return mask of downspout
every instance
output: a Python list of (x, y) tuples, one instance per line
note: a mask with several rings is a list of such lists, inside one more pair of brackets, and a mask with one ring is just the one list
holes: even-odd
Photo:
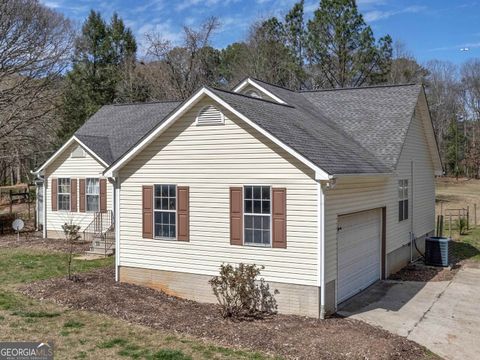
[(414, 175), (414, 162), (415, 161), (411, 160), (411, 177), (410, 181), (411, 185), (410, 187), (409, 198), (411, 193), (411, 203), (410, 222), (411, 226), (410, 237), (410, 262), (413, 262), (413, 248), (415, 239), (414, 228)]
[(44, 176), (43, 189), (43, 238), (47, 238), (47, 194), (48, 178)]
[(114, 206), (115, 212), (114, 210), (115, 232), (115, 281), (119, 282), (119, 271), (120, 249), (120, 209), (120, 178), (117, 176), (114, 180), (114, 194), (115, 192), (114, 201)]
[(319, 271), (320, 301), (320, 313), (319, 315), (320, 319), (325, 319), (326, 312), (325, 309), (325, 292), (326, 294), (325, 283), (325, 228), (324, 226), (325, 222), (325, 213), (324, 209), (325, 205), (324, 193), (323, 190), (322, 185), (319, 180), (317, 183), (318, 199), (318, 225), (319, 247)]

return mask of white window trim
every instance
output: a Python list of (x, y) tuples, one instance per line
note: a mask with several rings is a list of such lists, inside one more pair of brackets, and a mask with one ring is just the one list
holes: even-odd
[[(272, 185), (246, 184), (242, 186), (242, 218), (242, 229), (243, 235), (242, 233), (243, 238), (242, 238), (244, 246), (250, 246), (258, 248), (266, 248), (268, 249), (273, 248), (272, 223), (272, 211), (273, 207), (272, 206), (273, 202), (272, 195)], [(264, 216), (269, 216), (270, 218), (269, 244), (261, 244), (249, 243), (245, 242), (245, 215)], [(270, 193), (270, 214), (248, 213), (245, 212), (245, 187), (269, 187)], [(253, 209), (253, 203), (252, 206)]]
[[(153, 238), (158, 240), (173, 241), (177, 241), (178, 237), (178, 222), (177, 218), (178, 206), (178, 201), (177, 190), (178, 186), (175, 184), (154, 184), (153, 187), (153, 195), (152, 193), (153, 198), (152, 202), (153, 212), (152, 220), (153, 224), (152, 228), (153, 230)], [(175, 213), (175, 237), (170, 237), (156, 236), (155, 233), (155, 213), (157, 212), (166, 212)], [(166, 210), (156, 209), (155, 206), (155, 187), (157, 186), (174, 186), (175, 188), (175, 210)]]
[[(58, 211), (67, 212), (71, 212), (71, 196), (72, 190), (71, 185), (71, 178), (67, 177), (61, 177), (63, 178), (58, 178), (57, 183), (57, 209)], [(70, 191), (69, 193), (62, 193), (58, 190), (60, 190), (60, 180), (64, 180), (68, 178)], [(68, 210), (64, 209), (60, 209), (60, 195), (68, 195), (69, 197), (68, 206)]]
[[(100, 179), (98, 178), (90, 177), (85, 179), (85, 211), (91, 213), (100, 212)], [(98, 182), (98, 194), (89, 194), (88, 191), (88, 180), (97, 180)], [(97, 201), (98, 206), (97, 210), (88, 210), (88, 195), (91, 196), (97, 196), (98, 198), (98, 203)]]
[[(225, 123), (225, 116), (223, 112), (215, 106), (211, 104), (209, 104), (204, 106), (199, 110), (195, 119), (195, 125), (198, 126), (213, 126), (224, 125)], [(203, 124), (199, 123), (199, 118), (202, 112), (209, 107), (212, 107), (216, 109), (220, 113), (221, 117), (221, 122), (217, 123), (205, 123)]]

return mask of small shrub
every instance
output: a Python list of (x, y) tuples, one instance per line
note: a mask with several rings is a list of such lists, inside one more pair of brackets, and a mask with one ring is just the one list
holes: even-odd
[(276, 289), (272, 295), (268, 285), (263, 278), (257, 279), (261, 271), (264, 267), (259, 267), (254, 264), (248, 265), (241, 263), (236, 268), (229, 264), (221, 264), (219, 275), (212, 278), (209, 282), (216, 297), (221, 307), (221, 312), (224, 317), (229, 317), (238, 319), (247, 318), (261, 318), (276, 313), (277, 309), (277, 304), (274, 295), (279, 293)]
[(71, 280), (75, 280), (71, 273), (73, 255), (74, 253), (74, 243), (78, 242), (80, 240), (81, 236), (79, 232), (80, 230), (80, 226), (73, 224), (71, 224), (65, 223), (62, 227), (66, 239), (69, 246), (68, 257), (68, 279)]

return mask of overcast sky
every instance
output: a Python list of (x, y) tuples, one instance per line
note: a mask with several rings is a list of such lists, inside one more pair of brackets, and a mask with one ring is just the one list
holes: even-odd
[[(108, 19), (115, 10), (122, 17), (135, 34), (140, 45), (144, 40), (145, 33), (154, 31), (175, 42), (180, 39), (182, 25), (196, 25), (209, 16), (217, 16), (220, 20), (223, 26), (213, 39), (213, 45), (221, 49), (230, 43), (244, 39), (247, 35), (249, 26), (253, 21), (274, 15), (282, 17), (294, 4), (295, 0), (182, 0), (178, 1), (150, 0), (41, 0), (42, 3), (61, 12), (79, 24), (83, 22), (90, 9), (98, 10)], [(480, 3), (476, 1), (463, 0), (358, 0), (359, 7), (367, 23), (371, 25), (377, 38), (389, 33), (395, 40), (401, 40), (421, 63), (435, 58), (460, 63), (467, 59), (480, 56)], [(318, 7), (319, 1), (305, 0), (306, 17), (311, 17), (314, 9)], [(469, 51), (461, 51), (462, 48), (469, 48)]]

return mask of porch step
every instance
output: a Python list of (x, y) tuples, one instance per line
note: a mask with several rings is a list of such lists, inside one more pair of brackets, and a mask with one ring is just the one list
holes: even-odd
[[(105, 241), (102, 239), (94, 239), (92, 242), (92, 247), (101, 247), (105, 248)], [(115, 247), (115, 243), (114, 239), (107, 239), (106, 243), (107, 247)]]

